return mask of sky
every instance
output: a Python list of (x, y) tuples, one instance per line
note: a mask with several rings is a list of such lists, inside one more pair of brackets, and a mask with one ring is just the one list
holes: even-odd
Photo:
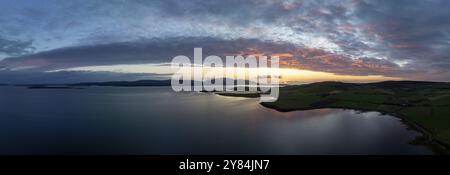
[(59, 83), (87, 81), (135, 80), (140, 79), (165, 79), (171, 72), (165, 69), (174, 56), (181, 55), (193, 56), (194, 47), (203, 47), (203, 55), (249, 55), (254, 54), (275, 55), (280, 57), (280, 66), (297, 81), (301, 81), (308, 77), (312, 81), (332, 80), (378, 80), (395, 79), (441, 81), (450, 81), (450, 9), (450, 1), (446, 0), (274, 0), (155, 0), (151, 1), (137, 0), (73, 0), (69, 1), (47, 0), (0, 0), (0, 83)]

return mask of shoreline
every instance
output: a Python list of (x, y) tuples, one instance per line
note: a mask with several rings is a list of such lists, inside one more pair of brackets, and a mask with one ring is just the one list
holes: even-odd
[[(327, 109), (325, 108), (334, 109), (355, 110), (363, 112), (378, 112), (384, 115), (389, 115), (396, 118), (400, 119), (402, 123), (409, 127), (406, 129), (412, 129), (418, 132), (423, 135), (417, 137), (408, 144), (418, 145), (422, 145), (431, 150), (434, 154), (443, 155), (449, 154), (450, 149), (450, 145), (447, 144), (434, 138), (432, 133), (429, 130), (422, 126), (420, 124), (409, 119), (407, 116), (393, 112), (380, 110), (378, 108), (377, 110), (364, 108), (349, 107), (327, 106), (308, 107), (300, 108), (281, 108), (275, 105), (271, 105), (268, 103), (261, 102), (259, 104), (266, 108), (272, 109), (281, 112), (287, 112), (300, 111), (320, 109)], [(236, 97), (253, 98), (257, 98), (259, 94), (251, 94), (221, 93), (216, 92), (213, 93), (222, 96)]]
[(411, 144), (415, 144), (424, 145), (434, 153), (436, 154), (443, 155), (447, 154), (450, 149), (450, 145), (447, 144), (434, 138), (431, 132), (427, 129), (416, 122), (409, 119), (404, 115), (380, 110), (372, 110), (361, 108), (354, 108), (336, 107), (332, 106), (326, 107), (316, 107), (302, 108), (284, 109), (265, 103), (258, 103), (267, 108), (275, 110), (279, 112), (286, 112), (301, 111), (319, 109), (327, 109), (325, 108), (334, 109), (355, 110), (363, 112), (378, 112), (384, 115), (389, 115), (401, 119), (401, 122), (412, 129), (421, 133), (425, 140), (422, 140), (419, 136), (410, 142), (418, 142), (416, 143), (408, 143)]

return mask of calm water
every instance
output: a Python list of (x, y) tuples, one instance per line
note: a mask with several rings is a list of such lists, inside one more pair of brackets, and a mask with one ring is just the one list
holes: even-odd
[(426, 147), (407, 144), (419, 134), (407, 128), (399, 119), (375, 112), (361, 113), (353, 110), (325, 109), (282, 113), (264, 107), (258, 104), (258, 99), (224, 97), (211, 94), (183, 93), (175, 93), (168, 87), (123, 88), (107, 87), (93, 87), (81, 90), (63, 89), (28, 89), (21, 87), (0, 87), (0, 154), (432, 154)]

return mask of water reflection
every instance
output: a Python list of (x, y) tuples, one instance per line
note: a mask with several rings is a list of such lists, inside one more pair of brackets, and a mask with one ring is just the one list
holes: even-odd
[(431, 154), (425, 147), (407, 144), (419, 133), (407, 129), (399, 119), (376, 112), (361, 113), (353, 110), (331, 109), (323, 109), (282, 113), (261, 106), (256, 99), (229, 97), (199, 93), (175, 93), (169, 88), (160, 87), (144, 88), (121, 88), (95, 87), (82, 90), (32, 90), (14, 87), (1, 87), (0, 96), (0, 141), (0, 153), (5, 154), (174, 154)]

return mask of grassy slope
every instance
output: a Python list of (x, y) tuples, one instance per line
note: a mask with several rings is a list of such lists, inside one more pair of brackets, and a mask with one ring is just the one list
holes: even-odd
[(417, 82), (409, 81), (387, 81), (387, 82), (360, 84), (355, 84), (335, 82), (326, 82), (297, 86), (288, 86), (281, 89), (278, 101), (271, 103), (264, 103), (262, 105), (282, 111), (287, 111), (320, 108), (343, 108), (364, 110), (377, 111), (388, 113), (402, 117), (419, 125), (423, 128), (430, 132), (433, 138), (448, 146), (450, 143), (450, 83)]

